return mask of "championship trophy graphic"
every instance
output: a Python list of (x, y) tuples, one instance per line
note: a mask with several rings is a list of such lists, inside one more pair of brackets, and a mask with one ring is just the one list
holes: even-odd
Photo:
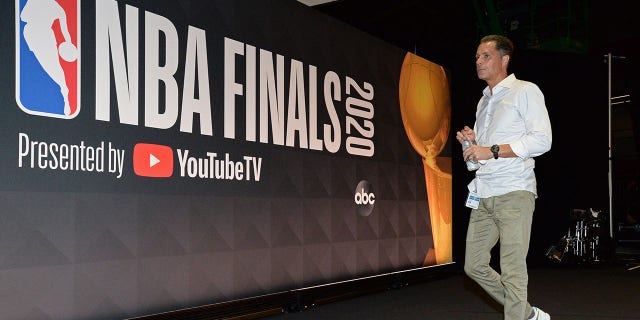
[(399, 99), (402, 119), (405, 130), (411, 144), (415, 150), (422, 158), (424, 167), (431, 224), (435, 252), (428, 252), (423, 265), (431, 265), (452, 262), (452, 208), (451, 204), (452, 192), (451, 157), (437, 157), (446, 144), (450, 127), (450, 112), (451, 106), (448, 83), (444, 69), (440, 66), (411, 53), (407, 53), (402, 66), (399, 84)]

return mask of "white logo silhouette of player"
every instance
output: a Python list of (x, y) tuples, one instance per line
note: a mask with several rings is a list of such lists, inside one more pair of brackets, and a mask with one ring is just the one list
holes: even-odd
[[(64, 114), (68, 116), (71, 112), (68, 97), (69, 90), (66, 84), (65, 75), (60, 63), (59, 58), (69, 62), (75, 61), (78, 56), (77, 48), (73, 45), (68, 29), (65, 11), (55, 0), (28, 0), (23, 9), (20, 15), (20, 19), (26, 23), (24, 28), (23, 35), (28, 46), (47, 74), (60, 86), (60, 90), (64, 100)], [(58, 48), (52, 25), (58, 19), (64, 40)]]

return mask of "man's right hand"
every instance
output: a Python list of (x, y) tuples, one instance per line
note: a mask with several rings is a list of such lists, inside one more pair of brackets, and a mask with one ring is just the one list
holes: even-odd
[(476, 143), (475, 138), (475, 132), (470, 127), (466, 126), (464, 128), (456, 133), (456, 139), (461, 143), (465, 140), (471, 141), (475, 144)]

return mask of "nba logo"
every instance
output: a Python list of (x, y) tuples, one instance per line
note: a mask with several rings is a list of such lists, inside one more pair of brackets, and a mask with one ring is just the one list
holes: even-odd
[(75, 117), (80, 110), (80, 0), (16, 0), (15, 22), (16, 26), (16, 101), (22, 110), (29, 114), (68, 119)]

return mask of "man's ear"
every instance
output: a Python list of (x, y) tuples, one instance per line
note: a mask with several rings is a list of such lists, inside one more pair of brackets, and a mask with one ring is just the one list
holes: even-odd
[(510, 55), (505, 55), (501, 57), (503, 66), (506, 68), (507, 67), (510, 60)]

